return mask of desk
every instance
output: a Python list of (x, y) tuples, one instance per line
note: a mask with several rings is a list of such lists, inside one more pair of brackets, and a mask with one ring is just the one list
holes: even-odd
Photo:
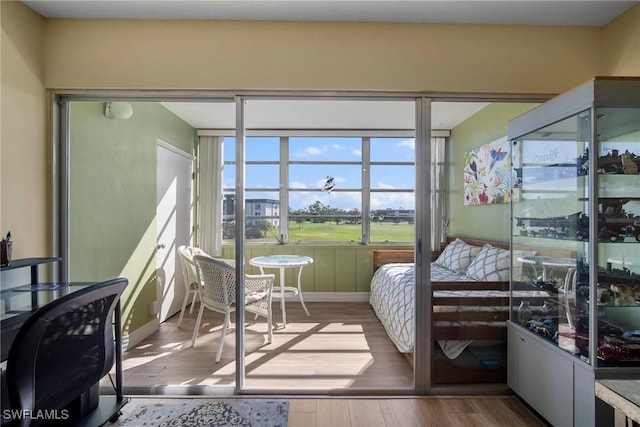
[(538, 274), (537, 266), (542, 268), (542, 280), (546, 282), (548, 277), (547, 268), (550, 267), (559, 267), (567, 269), (564, 280), (563, 288), (559, 289), (564, 297), (564, 306), (568, 323), (570, 328), (574, 328), (569, 302), (570, 293), (575, 292), (574, 286), (576, 278), (575, 272), (576, 274), (577, 263), (576, 259), (568, 258), (558, 258), (543, 256), (523, 256), (516, 259), (524, 264), (528, 264), (533, 266), (535, 274)]
[[(260, 268), (261, 274), (264, 274), (264, 268), (278, 268), (280, 271), (280, 291), (273, 291), (271, 296), (280, 298), (283, 324), (283, 328), (286, 328), (286, 323), (285, 296), (293, 296), (297, 295), (307, 316), (311, 315), (304, 304), (301, 287), (301, 276), (304, 265), (313, 264), (313, 259), (307, 256), (291, 255), (272, 255), (253, 258), (248, 262), (252, 265)], [(285, 286), (285, 269), (299, 267), (297, 282), (297, 287), (289, 286)]]
[(595, 392), (596, 396), (615, 409), (615, 427), (628, 425), (627, 420), (632, 420), (636, 423), (640, 423), (640, 380), (599, 380), (595, 382)]
[(31, 272), (31, 284), (35, 285), (39, 283), (38, 276), (38, 265), (45, 264), (57, 262), (62, 259), (59, 257), (42, 257), (40, 258), (32, 258), (18, 259), (14, 260), (9, 264), (0, 266), (0, 271), (4, 271), (17, 269), (29, 267)]
[[(69, 284), (49, 283), (26, 284), (0, 291), (0, 298), (3, 303), (0, 307), (2, 310), (0, 313), (1, 337), (2, 348), (1, 361), (5, 361), (12, 342), (20, 327), (31, 314), (48, 303), (60, 297), (96, 284), (93, 282), (77, 282)], [(14, 300), (18, 303), (12, 304)]]

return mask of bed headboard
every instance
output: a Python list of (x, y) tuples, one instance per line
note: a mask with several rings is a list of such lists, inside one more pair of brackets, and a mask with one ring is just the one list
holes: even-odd
[[(374, 273), (381, 265), (392, 263), (414, 263), (414, 249), (377, 249), (373, 251), (373, 269)], [(472, 238), (460, 237), (464, 241), (469, 244), (482, 247), (486, 244), (490, 244), (495, 247), (506, 249), (511, 248), (509, 243)], [(566, 250), (548, 250), (550, 251), (539, 252), (538, 255), (571, 258), (576, 254)], [(446, 236), (443, 247), (454, 241), (458, 237), (452, 236)], [(437, 259), (441, 251), (433, 251), (432, 256), (433, 260)], [(513, 249), (524, 249), (531, 250), (531, 248), (516, 246)]]
[[(378, 249), (373, 251), (373, 269), (374, 273), (381, 265), (392, 263), (414, 263), (414, 249)], [(488, 243), (496, 247), (507, 249), (509, 248), (509, 243), (491, 241), (469, 238), (461, 238), (466, 242), (475, 246), (483, 246)], [(454, 241), (457, 237), (447, 236), (443, 246), (445, 246)], [(431, 254), (434, 260), (437, 258), (441, 251), (435, 251)]]
[(373, 251), (373, 271), (375, 272), (380, 266), (391, 263), (412, 263), (415, 261), (414, 256), (414, 249), (379, 249)]

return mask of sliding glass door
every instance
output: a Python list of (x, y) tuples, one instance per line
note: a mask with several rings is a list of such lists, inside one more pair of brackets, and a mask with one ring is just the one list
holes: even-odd
[[(433, 387), (457, 385), (442, 367), (434, 377), (433, 366), (454, 366), (458, 361), (443, 359), (432, 328), (431, 251), (437, 251), (446, 231), (482, 237), (465, 227), (472, 209), (458, 209), (455, 197), (464, 188), (455, 166), (485, 135), (494, 134), (527, 105), (436, 101), (424, 97), (322, 96), (316, 94), (185, 98), (147, 98), (135, 93), (128, 97), (60, 95), (60, 145), (56, 151), (56, 170), (60, 172), (55, 200), (58, 223), (56, 241), (63, 260), (62, 281), (91, 281), (120, 276), (130, 279), (123, 300), (125, 390), (143, 393), (226, 394), (238, 393), (367, 394), (431, 394)], [(222, 306), (208, 303), (206, 290), (214, 289), (211, 277), (188, 275), (179, 246), (195, 248), (189, 253), (211, 256), (221, 261), (229, 283)], [(390, 288), (372, 277), (389, 254), (408, 262), (403, 271), (409, 285)], [(441, 120), (457, 116), (457, 122)]]
[[(413, 249), (415, 238), (415, 116), (415, 100), (327, 99), (248, 98), (244, 105), (244, 139), (225, 138), (224, 200), (239, 203), (238, 191), (244, 191), (244, 266), (248, 275), (275, 274), (272, 296), (273, 337), (270, 343), (266, 341), (264, 321), (247, 313), (244, 344), (245, 354), (243, 389), (248, 392), (315, 393), (413, 393), (413, 370), (388, 334), (379, 318), (390, 314), (376, 311), (371, 304), (372, 250), (379, 247)], [(225, 239), (225, 246), (235, 243), (236, 254), (240, 243), (236, 233), (234, 242)], [(407, 306), (407, 319), (412, 317), (416, 306)], [(243, 152), (244, 166), (237, 159), (238, 151)]]

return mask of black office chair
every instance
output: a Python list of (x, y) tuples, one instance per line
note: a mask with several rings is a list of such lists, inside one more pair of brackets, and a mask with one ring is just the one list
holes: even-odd
[(127, 279), (119, 278), (106, 281), (63, 296), (44, 306), (29, 317), (21, 327), (9, 351), (6, 369), (6, 383), (11, 410), (20, 410), (22, 415), (15, 418), (13, 424), (21, 426), (52, 425), (56, 419), (60, 425), (72, 425), (97, 408), (99, 401), (99, 380), (110, 371), (114, 363), (114, 338), (112, 320), (115, 307), (128, 283)]

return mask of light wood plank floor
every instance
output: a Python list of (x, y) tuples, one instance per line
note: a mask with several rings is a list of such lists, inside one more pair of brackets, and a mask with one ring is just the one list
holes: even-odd
[[(411, 388), (413, 383), (413, 370), (390, 340), (367, 302), (349, 303), (306, 303), (311, 314), (308, 318), (297, 301), (288, 301), (286, 306), (288, 323), (286, 328), (282, 328), (279, 304), (274, 304), (274, 319), (277, 324), (271, 344), (266, 344), (266, 323), (264, 318), (255, 319), (247, 312), (248, 323), (245, 335), (246, 387), (254, 389), (270, 388), (277, 389), (349, 390), (391, 388)], [(214, 360), (219, 340), (223, 315), (205, 309), (200, 331), (194, 349), (189, 346), (196, 319), (198, 304), (193, 314), (186, 313), (181, 328), (177, 327), (177, 315), (161, 325), (160, 330), (124, 354), (123, 366), (125, 387), (132, 386), (148, 387), (168, 384), (183, 385), (211, 385), (232, 386), (235, 381), (235, 326), (233, 322), (225, 338), (222, 360), (217, 365)]]
[[(371, 427), (456, 426), (480, 426), (485, 427), (504, 426), (543, 427), (547, 425), (539, 419), (515, 396), (501, 396), (499, 397), (432, 397), (410, 398), (335, 398), (317, 399), (297, 398), (289, 399), (290, 404), (288, 427)], [(124, 407), (120, 420), (126, 419), (127, 415), (135, 413), (141, 404), (176, 402), (176, 399), (164, 398), (136, 398)], [(209, 399), (181, 399), (180, 401), (205, 402)], [(118, 426), (119, 421), (111, 425)]]

